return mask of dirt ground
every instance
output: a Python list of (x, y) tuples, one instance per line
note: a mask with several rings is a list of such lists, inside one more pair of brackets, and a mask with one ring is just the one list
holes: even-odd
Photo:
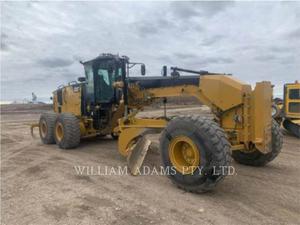
[[(38, 138), (31, 138), (28, 124), (37, 120), (40, 112), (48, 108), (29, 110), (18, 110), (12, 107), (8, 108), (2, 107), (1, 130), (1, 223), (7, 225), (32, 224), (82, 224), (86, 225), (107, 224), (126, 224), (130, 225), (141, 224), (256, 224), (299, 224), (300, 218), (300, 140), (286, 134), (284, 138), (284, 144), (281, 155), (265, 167), (261, 168), (255, 168), (232, 163), (236, 170), (236, 174), (228, 177), (212, 192), (204, 194), (193, 194), (185, 192), (177, 188), (164, 176), (150, 175), (146, 176), (116, 175), (108, 176), (102, 175), (80, 176), (76, 173), (75, 166), (94, 166), (98, 168), (126, 166), (126, 160), (120, 156), (117, 150), (117, 141), (108, 138), (84, 140), (78, 149), (64, 151), (59, 149), (56, 145), (42, 145)], [(198, 107), (187, 107), (183, 109), (172, 109), (171, 114), (204, 114), (209, 115), (207, 109)], [(151, 166), (160, 166), (160, 153), (153, 150), (148, 153), (145, 164)], [(152, 116), (161, 114), (160, 110), (144, 113)]]

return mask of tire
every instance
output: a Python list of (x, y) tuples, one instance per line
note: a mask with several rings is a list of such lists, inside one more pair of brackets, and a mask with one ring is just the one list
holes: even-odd
[(80, 128), (79, 121), (77, 117), (70, 113), (62, 113), (58, 115), (58, 116), (55, 123), (54, 135), (56, 143), (61, 149), (70, 149), (75, 148), (79, 145), (80, 141)]
[(257, 150), (253, 151), (255, 152), (248, 153), (240, 151), (233, 151), (232, 156), (235, 161), (241, 164), (252, 166), (263, 166), (275, 159), (279, 154), (281, 150), (283, 141), (283, 136), (280, 130), (280, 127), (278, 123), (274, 120), (272, 122), (272, 149), (270, 153), (264, 154)]
[[(171, 120), (161, 134), (160, 141), (160, 148), (162, 159), (162, 163), (165, 170), (173, 171), (173, 173), (169, 173), (168, 176), (174, 184), (180, 188), (190, 192), (199, 193), (210, 191), (226, 176), (226, 173), (221, 173), (222, 167), (226, 169), (230, 164), (231, 160), (230, 153), (231, 148), (224, 131), (217, 123), (209, 119), (196, 116), (181, 116)], [(176, 146), (176, 140), (181, 138), (193, 141), (191, 145), (195, 147), (194, 155), (199, 153), (199, 161), (193, 161), (201, 170), (197, 169), (185, 175), (172, 160), (172, 152), (176, 150), (177, 147), (172, 148), (174, 141)]]
[(275, 104), (272, 104), (272, 117), (275, 119), (281, 117), (281, 111), (279, 107)]
[(283, 104), (283, 100), (280, 98), (276, 98), (275, 97), (274, 102), (276, 105), (281, 104)]
[(41, 140), (43, 144), (53, 144), (55, 143), (54, 134), (54, 129), (56, 117), (56, 114), (53, 112), (48, 112), (50, 113), (45, 113), (41, 114), (39, 122), (39, 133)]
[(285, 118), (282, 124), (285, 129), (291, 134), (298, 138), (300, 138), (300, 125), (296, 123), (295, 124), (292, 120), (286, 119)]

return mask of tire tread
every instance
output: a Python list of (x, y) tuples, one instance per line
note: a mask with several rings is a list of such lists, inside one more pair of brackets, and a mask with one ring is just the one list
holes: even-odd
[[(231, 162), (231, 146), (228, 140), (225, 132), (216, 122), (204, 117), (192, 115), (194, 116), (189, 115), (187, 116), (179, 116), (171, 120), (168, 125), (162, 133), (168, 133), (168, 127), (176, 127), (176, 123), (182, 120), (186, 123), (195, 125), (196, 132), (201, 133), (206, 133), (207, 138), (209, 139), (214, 147), (214, 149), (208, 153), (212, 154), (212, 159), (209, 166), (229, 166)], [(211, 179), (208, 176), (204, 183), (192, 188), (183, 184), (176, 182), (170, 175), (169, 177), (174, 184), (179, 188), (189, 192), (196, 193), (201, 193), (209, 191), (213, 189), (219, 181), (223, 179), (227, 175), (221, 175), (215, 179)], [(161, 144), (165, 137), (162, 135), (160, 141)], [(161, 151), (163, 150), (161, 145)]]

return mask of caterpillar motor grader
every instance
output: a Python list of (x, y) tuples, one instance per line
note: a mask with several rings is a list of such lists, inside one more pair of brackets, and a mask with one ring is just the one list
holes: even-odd
[(272, 115), (275, 120), (280, 124), (288, 131), (295, 136), (299, 138), (300, 138), (300, 82), (299, 84), (297, 80), (293, 83), (285, 83), (283, 92), (284, 90), (283, 100), (279, 98), (274, 99), (274, 102), (272, 108)]
[[(189, 70), (173, 67), (171, 75), (167, 75), (167, 68), (163, 67), (163, 76), (129, 77), (130, 68), (138, 64), (141, 64), (141, 74), (145, 75), (145, 64), (129, 62), (129, 57), (109, 54), (103, 54), (93, 60), (82, 62), (85, 72), (85, 77), (78, 78), (78, 82), (73, 82), (59, 88), (53, 92), (53, 113), (42, 113), (38, 124), (40, 137), (44, 144), (51, 144), (55, 143), (62, 149), (74, 148), (79, 145), (81, 138), (97, 135), (110, 135), (114, 138), (118, 138), (118, 145), (119, 153), (128, 159), (129, 167), (132, 173), (136, 174), (144, 159), (150, 144), (147, 135), (153, 133), (160, 133), (159, 148), (161, 152), (163, 168), (167, 169), (174, 169), (175, 173), (168, 174), (169, 178), (180, 188), (193, 192), (203, 192), (213, 189), (227, 174), (221, 172), (230, 165), (231, 155), (238, 163), (256, 166), (262, 166), (273, 160), (279, 153), (282, 146), (282, 136), (278, 124), (273, 121), (271, 113), (272, 99), (272, 87), (270, 82), (265, 81), (257, 83), (254, 89), (249, 85), (239, 81), (230, 75)], [(209, 119), (196, 115), (169, 118), (166, 113), (159, 118), (140, 118), (136, 116), (138, 112), (156, 101), (161, 101), (166, 105), (167, 97), (192, 96), (209, 107), (214, 115), (214, 119)], [(194, 75), (180, 76), (180, 72), (186, 72)]]

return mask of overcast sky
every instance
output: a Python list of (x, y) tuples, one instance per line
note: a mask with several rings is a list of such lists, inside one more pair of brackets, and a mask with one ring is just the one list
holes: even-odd
[(104, 52), (116, 53), (129, 56), (132, 61), (143, 61), (147, 67), (147, 76), (160, 75), (162, 65), (183, 67), (198, 70), (202, 69), (214, 72), (221, 72), (230, 73), (242, 80), (252, 84), (258, 81), (269, 80), (276, 85), (274, 94), (281, 94), (283, 84), (300, 78), (300, 2), (166, 2), (63, 2), (59, 3), (51, 2), (1, 2), (1, 100), (19, 100), (31, 98), (31, 92), (35, 92), (39, 98), (49, 97), (54, 89), (61, 84), (71, 81), (84, 74), (83, 69), (78, 60), (88, 60)]

